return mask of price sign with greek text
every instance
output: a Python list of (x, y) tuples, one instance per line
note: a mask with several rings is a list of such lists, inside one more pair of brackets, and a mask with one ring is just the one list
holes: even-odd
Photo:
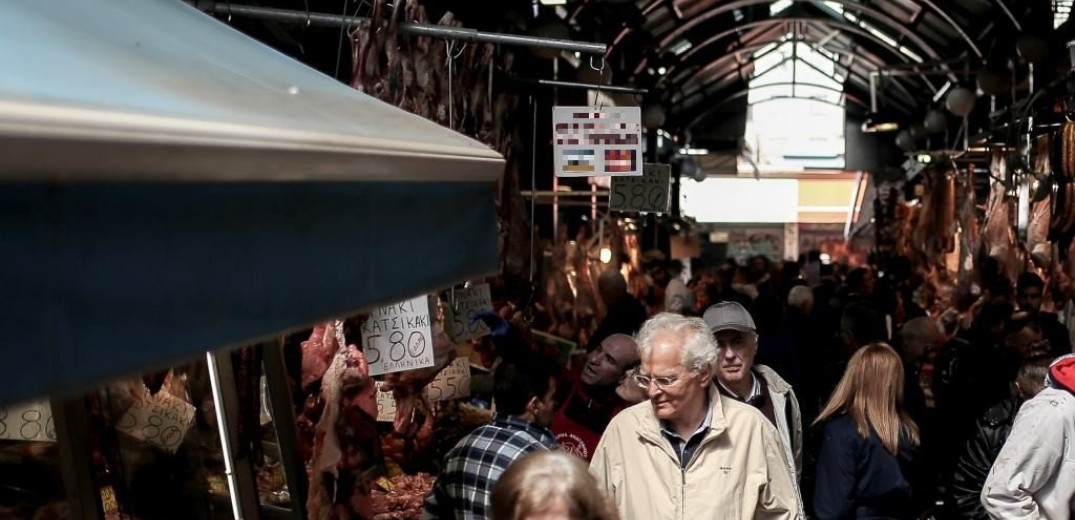
[(375, 308), (362, 327), (362, 342), (369, 367), (372, 376), (427, 367), (434, 365), (434, 359), (429, 299), (424, 295), (395, 304)]
[(669, 208), (671, 169), (671, 165), (645, 163), (643, 169), (643, 175), (639, 177), (617, 177), (613, 179), (609, 200), (609, 208), (616, 211), (633, 212), (666, 213)]
[(377, 390), (376, 394), (377, 408), (377, 422), (394, 422), (396, 414), (396, 403), (392, 392), (381, 392), (382, 382), (377, 381), (376, 386)]
[(469, 358), (458, 357), (442, 371), (436, 377), (424, 390), (426, 395), (430, 402), (444, 401), (469, 397), (471, 388), (471, 379)]
[(56, 435), (51, 408), (47, 400), (41, 400), (4, 406), (0, 406), (0, 439), (12, 440), (56, 442)]
[(449, 302), (446, 314), (445, 329), (449, 336), (456, 342), (460, 342), (488, 335), (490, 331), (485, 323), (480, 320), (471, 321), (475, 313), (482, 311), (493, 311), (489, 284), (483, 283), (454, 292), (454, 302)]
[(134, 402), (116, 425), (116, 429), (138, 439), (172, 453), (176, 452), (193, 421), (195, 409), (192, 405), (164, 391), (162, 391), (153, 396), (146, 392), (141, 399)]
[(560, 177), (627, 176), (642, 176), (642, 134), (641, 113), (639, 107), (582, 107), (558, 106), (553, 108), (554, 146), (554, 161), (555, 174)]

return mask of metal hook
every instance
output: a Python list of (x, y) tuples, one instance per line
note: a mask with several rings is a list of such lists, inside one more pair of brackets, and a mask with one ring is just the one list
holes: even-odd
[(305, 28), (309, 28), (311, 24), (311, 12), (309, 6), (308, 0), (304, 0), (304, 5), (306, 13)]
[(227, 20), (226, 20), (228, 24), (231, 24), (232, 20), (231, 0), (227, 0)]
[(594, 57), (592, 54), (589, 58), (589, 66), (595, 71), (599, 72), (599, 73), (604, 71), (606, 62), (604, 56), (601, 56), (601, 64), (600, 69), (594, 65)]
[(454, 41), (449, 41), (446, 47), (446, 53), (448, 58), (446, 62), (450, 64), (450, 62), (455, 60), (459, 58), (466, 49), (467, 43), (465, 42), (458, 52), (453, 56), (452, 54), (452, 50), (454, 46)]

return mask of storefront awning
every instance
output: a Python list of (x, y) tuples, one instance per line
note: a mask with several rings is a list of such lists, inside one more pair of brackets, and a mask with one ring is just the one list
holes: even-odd
[(163, 366), (210, 349), (244, 344), (303, 326), (314, 321), (407, 297), (495, 271), (497, 263), (494, 185), (503, 170), (503, 158), (484, 145), (360, 93), (258, 43), (178, 0), (56, 0), (6, 4), (0, 25), (0, 296), (4, 302), (0, 328), (0, 402), (79, 389), (122, 374)]

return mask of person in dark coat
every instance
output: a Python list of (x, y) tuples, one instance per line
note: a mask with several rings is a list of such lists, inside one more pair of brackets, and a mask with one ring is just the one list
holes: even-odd
[(637, 332), (648, 316), (644, 305), (628, 293), (627, 283), (622, 274), (618, 271), (610, 269), (602, 272), (597, 281), (599, 294), (607, 308), (605, 316), (591, 337), (587, 346), (587, 351), (592, 351), (606, 339), (615, 334), (632, 335)]
[(1038, 319), (1045, 337), (1050, 342), (1051, 348), (1050, 352), (1054, 357), (1072, 353), (1069, 329), (1060, 322), (1057, 314), (1040, 311), (1044, 300), (1044, 282), (1036, 273), (1026, 272), (1019, 276), (1017, 281), (1016, 294), (1019, 310), (1027, 312)]
[(917, 475), (913, 465), (919, 440), (918, 427), (902, 407), (903, 377), (902, 359), (891, 346), (876, 341), (860, 349), (851, 357), (846, 371), (833, 395), (815, 423), (823, 428), (823, 439), (817, 462), (815, 492), (813, 502), (815, 517), (820, 520), (915, 520), (923, 508), (916, 500), (914, 484)]
[(991, 468), (1007, 439), (1019, 409), (1023, 402), (1037, 395), (1044, 387), (1044, 382), (1054, 358), (1046, 353), (1026, 360), (1019, 369), (1018, 375), (1011, 387), (1010, 395), (992, 407), (977, 421), (974, 434), (965, 445), (956, 464), (952, 488), (952, 498), (956, 516), (964, 520), (989, 520), (988, 516), (981, 503), (982, 488)]

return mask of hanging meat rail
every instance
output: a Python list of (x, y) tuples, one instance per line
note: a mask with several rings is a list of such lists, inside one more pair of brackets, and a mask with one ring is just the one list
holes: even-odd
[[(401, 22), (398, 27), (399, 32), (403, 34), (467, 41), (553, 49), (599, 55), (604, 55), (607, 51), (607, 45), (599, 43), (579, 42), (571, 40), (546, 38), (523, 35), (483, 32), (472, 29), (408, 22)], [(284, 22), (332, 27), (352, 27), (367, 18), (337, 14), (321, 13), (234, 4), (230, 2), (218, 2), (211, 0), (187, 0), (201, 10), (213, 13), (247, 17)]]

